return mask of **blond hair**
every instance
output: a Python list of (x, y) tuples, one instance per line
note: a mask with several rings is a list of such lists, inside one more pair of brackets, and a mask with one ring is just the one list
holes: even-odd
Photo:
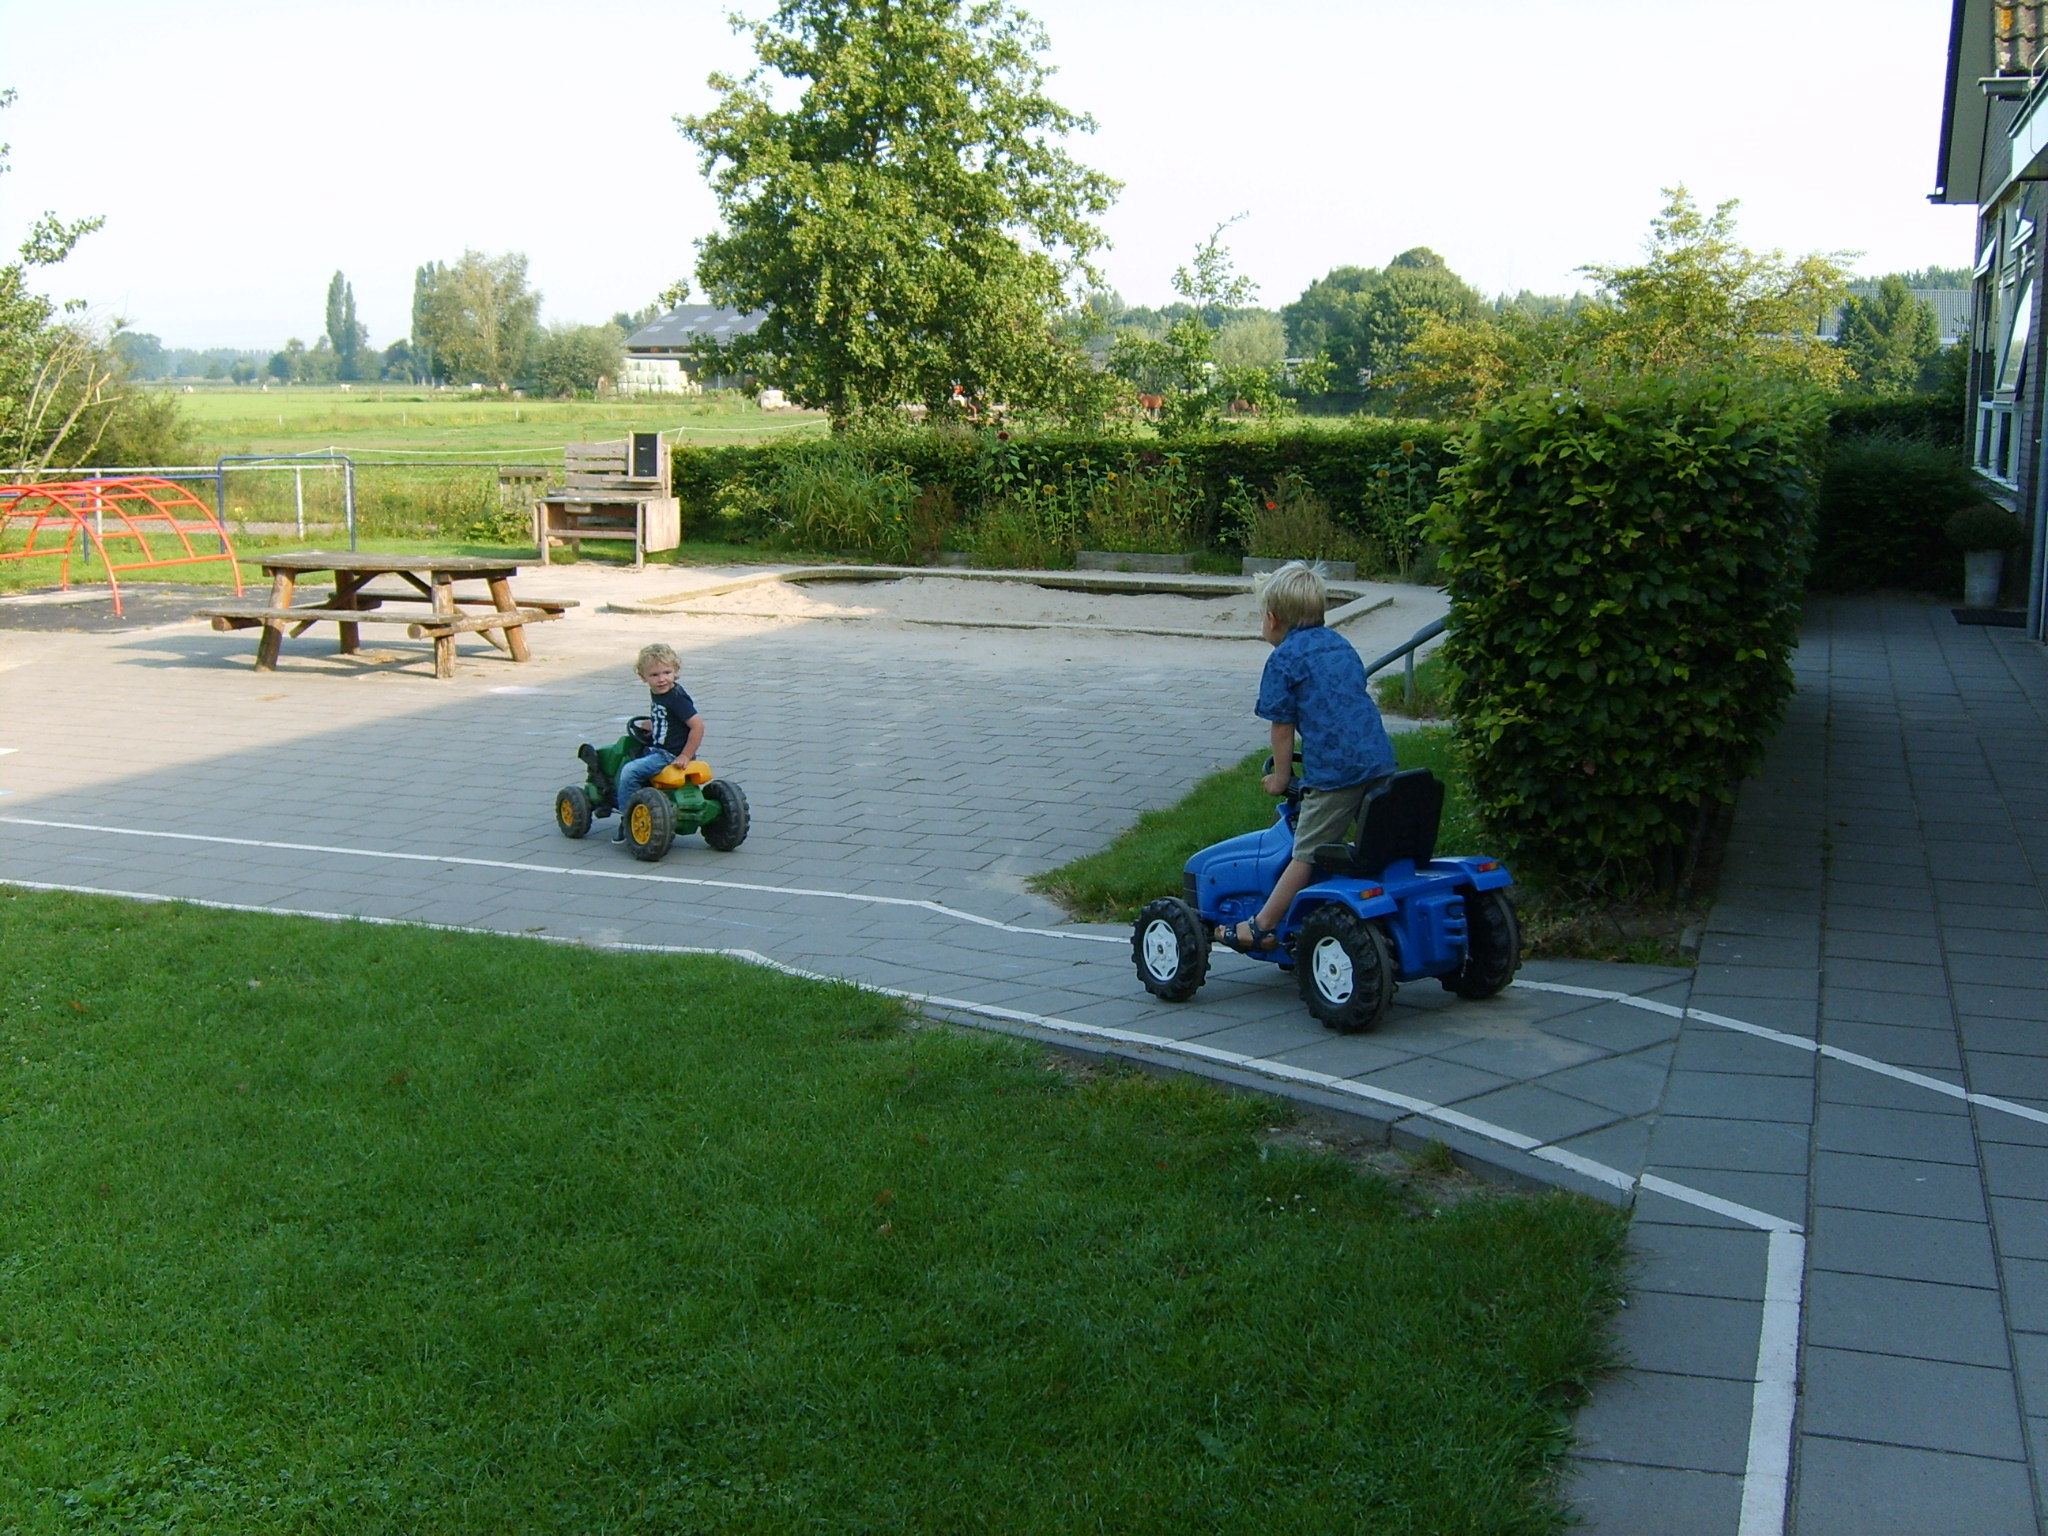
[(1290, 561), (1268, 575), (1259, 587), (1261, 607), (1289, 630), (1322, 626), (1327, 606), (1327, 590), (1319, 568), (1301, 561)]
[(663, 643), (653, 643), (641, 648), (635, 664), (636, 675), (644, 678), (651, 667), (661, 665), (680, 670), (679, 656), (672, 647)]

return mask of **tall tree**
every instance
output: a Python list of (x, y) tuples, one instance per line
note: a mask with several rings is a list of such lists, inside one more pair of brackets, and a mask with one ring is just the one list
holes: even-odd
[(326, 307), (327, 338), (336, 358), (337, 377), (347, 382), (361, 378), (361, 353), (367, 338), (366, 330), (358, 321), (352, 287), (338, 270), (331, 279), (327, 294)]
[(420, 269), (416, 281), (413, 345), (430, 351), (436, 373), (447, 380), (486, 383), (498, 388), (508, 387), (523, 371), (542, 297), (527, 286), (527, 259), (521, 252), (492, 257), (467, 250), (459, 262), (449, 267), (431, 265)]
[(410, 337), (413, 366), (418, 370), (422, 383), (440, 382), (443, 376), (430, 339), (434, 322), (429, 314), (433, 294), (444, 268), (437, 262), (430, 262), (416, 269), (412, 304)]
[(1002, 0), (784, 0), (766, 21), (734, 24), (751, 37), (758, 65), (743, 78), (713, 74), (716, 107), (675, 122), (699, 152), (726, 227), (699, 242), (698, 278), (714, 302), (766, 313), (762, 327), (738, 349), (757, 370), (840, 425), (913, 400), (941, 409), (958, 386), (972, 398), (1020, 407), (1069, 405), (1090, 372), (1077, 349), (1054, 340), (1053, 323), (1070, 277), (1094, 278), (1087, 258), (1104, 243), (1093, 219), (1107, 210), (1119, 184), (1077, 163), (1056, 141), (1096, 125), (1046, 96), (1045, 32)]
[(1346, 392), (1367, 389), (1399, 366), (1407, 347), (1431, 318), (1461, 323), (1479, 317), (1485, 306), (1479, 294), (1448, 268), (1442, 257), (1427, 247), (1415, 247), (1394, 257), (1383, 271), (1358, 267), (1339, 267), (1317, 281), (1283, 311), (1296, 355), (1322, 355), (1328, 360), (1336, 387)]
[(1848, 375), (1844, 352), (1819, 340), (1819, 323), (1841, 301), (1847, 270), (1841, 253), (1814, 253), (1795, 259), (1743, 247), (1736, 235), (1733, 200), (1704, 213), (1680, 186), (1666, 191), (1666, 205), (1653, 222), (1643, 261), (1625, 266), (1591, 265), (1580, 269), (1600, 285), (1595, 299), (1540, 313), (1514, 304), (1470, 321), (1431, 317), (1410, 344), (1395, 384), (1406, 407), (1455, 413), (1473, 409), (1520, 385), (1597, 369), (1614, 373), (1672, 375), (1705, 368), (1765, 375), (1806, 388), (1837, 389)]
[(1914, 296), (1902, 275), (1891, 275), (1880, 279), (1876, 293), (1866, 296), (1851, 295), (1843, 301), (1837, 342), (1852, 372), (1858, 391), (1887, 398), (1931, 390), (1936, 363), (1942, 350), (1938, 318), (1932, 305)]

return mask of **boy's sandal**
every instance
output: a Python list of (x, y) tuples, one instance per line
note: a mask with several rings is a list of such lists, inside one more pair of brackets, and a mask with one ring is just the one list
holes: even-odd
[[(1261, 928), (1253, 919), (1247, 919), (1229, 926), (1217, 925), (1212, 941), (1242, 954), (1269, 953), (1278, 948), (1277, 931)], [(1240, 927), (1250, 930), (1250, 939), (1240, 939), (1237, 932)]]

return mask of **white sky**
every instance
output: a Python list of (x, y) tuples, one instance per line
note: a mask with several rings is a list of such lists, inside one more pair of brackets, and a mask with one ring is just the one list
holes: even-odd
[[(1379, 265), (1408, 246), (1430, 245), (1482, 291), (1571, 291), (1579, 265), (1637, 253), (1664, 186), (1685, 182), (1704, 203), (1740, 197), (1742, 237), (1755, 248), (1859, 250), (1863, 272), (1969, 263), (1971, 213), (1930, 207), (1950, 5), (1938, 0), (1694, 0), (1686, 5), (1613, 0), (1026, 0), (1050, 32), (1054, 98), (1097, 117), (1100, 131), (1072, 143), (1077, 157), (1126, 183), (1107, 227), (1106, 278), (1133, 303), (1168, 302), (1170, 273), (1219, 220), (1246, 211), (1229, 244), (1275, 308), (1336, 264)], [(45, 285), (176, 345), (266, 348), (321, 333), (329, 275), (346, 272), (375, 345), (405, 333), (415, 266), (474, 249), (527, 252), (548, 320), (595, 321), (642, 305), (693, 264), (692, 241), (716, 223), (712, 202), (670, 115), (707, 106), (706, 73), (748, 63), (719, 0), (408, 0), (316, 5), (293, 0), (0, 0), (0, 81), (21, 95), (0, 121), (13, 168), (0, 182), (0, 244), (11, 248), (42, 209), (108, 220)]]

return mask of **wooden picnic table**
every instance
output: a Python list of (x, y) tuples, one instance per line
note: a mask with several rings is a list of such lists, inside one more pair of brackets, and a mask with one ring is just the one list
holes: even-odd
[[(573, 600), (514, 598), (511, 585), (519, 566), (484, 557), (442, 556), (309, 551), (265, 555), (259, 562), (273, 584), (268, 604), (237, 604), (199, 611), (220, 631), (261, 626), (256, 662), (259, 671), (274, 670), (287, 632), (296, 637), (317, 622), (336, 623), (343, 655), (358, 651), (361, 624), (403, 622), (412, 638), (433, 638), (436, 677), (453, 677), (455, 635), (477, 632), (518, 662), (530, 659), (523, 626), (560, 617)], [(293, 604), (300, 578), (330, 571), (334, 580), (333, 594), (313, 604)], [(488, 596), (458, 595), (456, 581), (482, 581)], [(399, 589), (368, 589), (379, 577), (394, 577), (406, 585)], [(385, 604), (399, 605), (396, 611), (384, 612)]]

